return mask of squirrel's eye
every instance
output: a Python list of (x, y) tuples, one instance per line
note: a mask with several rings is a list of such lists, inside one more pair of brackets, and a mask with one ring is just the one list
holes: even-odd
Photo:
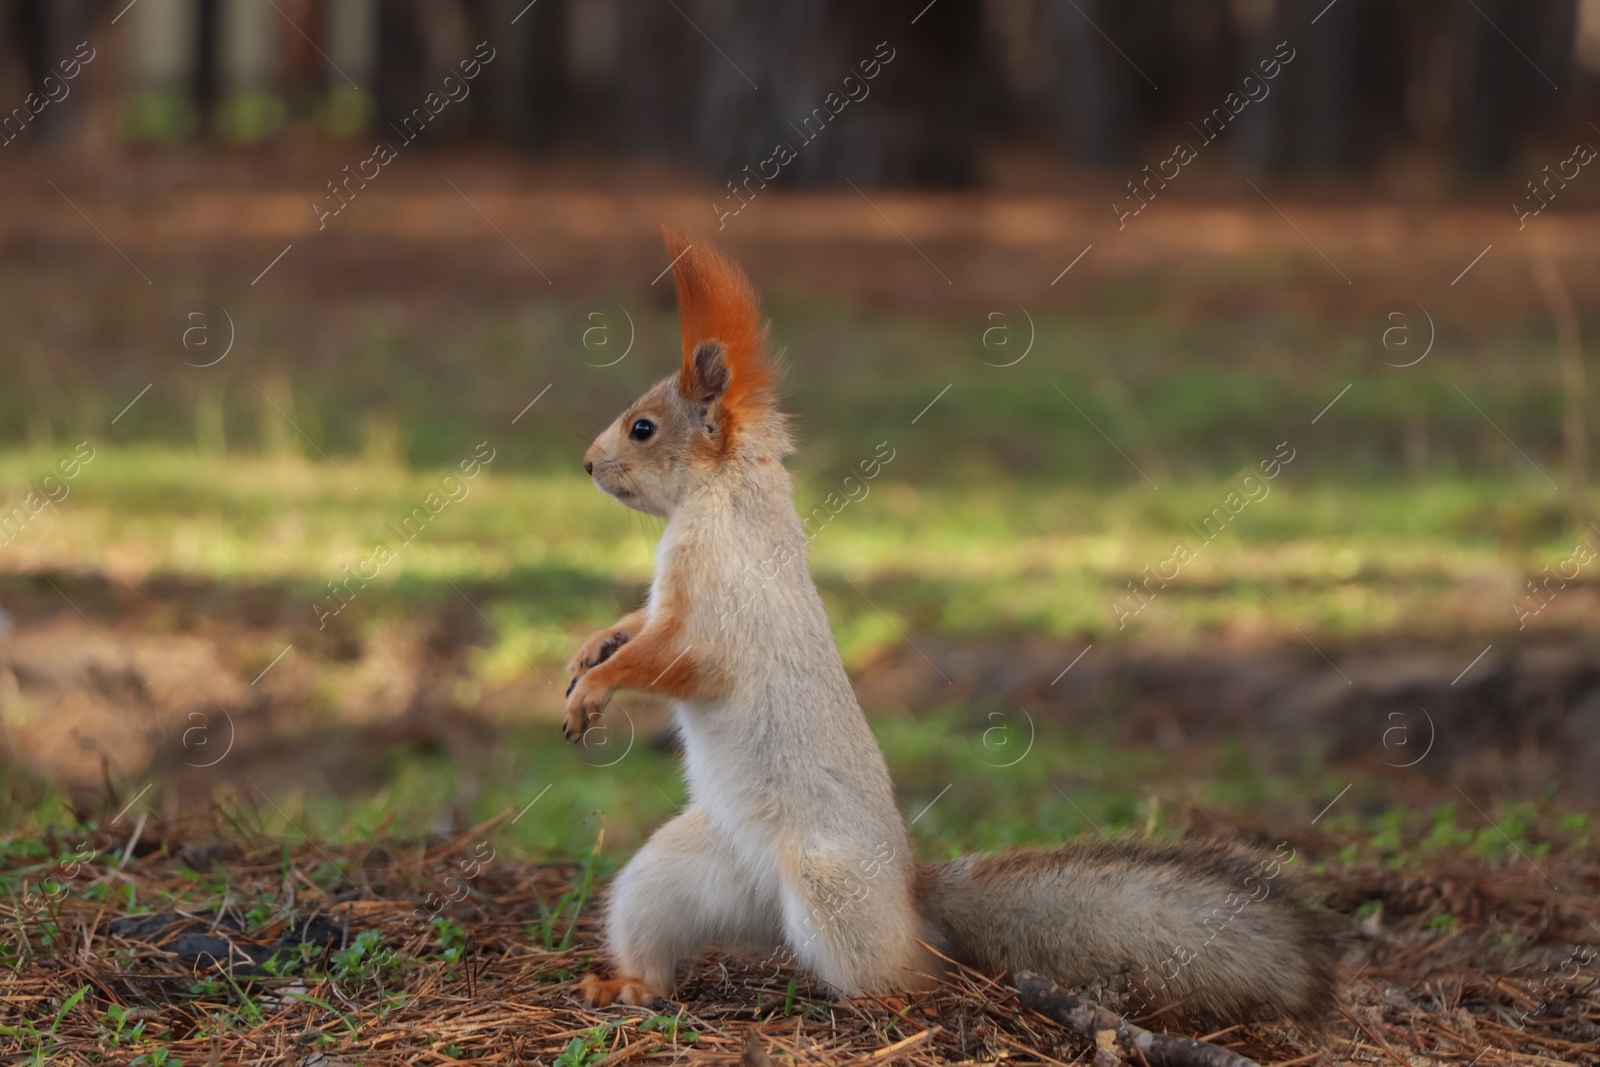
[(630, 438), (637, 441), (643, 441), (649, 439), (654, 433), (657, 425), (649, 419), (638, 419), (630, 429)]

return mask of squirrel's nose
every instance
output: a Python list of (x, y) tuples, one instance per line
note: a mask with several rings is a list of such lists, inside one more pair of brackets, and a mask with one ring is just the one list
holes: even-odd
[(583, 466), (587, 474), (592, 476), (593, 470), (593, 462), (585, 459)]

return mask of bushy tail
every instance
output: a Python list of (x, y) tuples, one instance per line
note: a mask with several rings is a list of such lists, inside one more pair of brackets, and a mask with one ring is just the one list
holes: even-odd
[(1287, 844), (1267, 860), (1224, 844), (1188, 843), (1178, 847), (1106, 842), (966, 857), (918, 869), (918, 900), (934, 946), (950, 957), (985, 973), (1030, 970), (1075, 987), (1104, 981), (1112, 991), (1126, 990), (1128, 1014), (1138, 1016), (1179, 1001), (1186, 1009), (1225, 1019), (1275, 1016), (1313, 1023), (1332, 1009), (1337, 950), (1328, 922), (1304, 909), (1283, 866), (1293, 855)]

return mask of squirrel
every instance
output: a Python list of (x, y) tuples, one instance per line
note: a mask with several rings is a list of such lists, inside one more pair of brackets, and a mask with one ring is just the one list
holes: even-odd
[[(1155, 845), (1112, 841), (968, 856), (935, 866), (915, 864), (885, 760), (853, 691), (807, 562), (807, 544), (783, 458), (794, 449), (787, 416), (779, 410), (757, 297), (744, 273), (717, 250), (665, 229), (681, 319), (682, 366), (635, 401), (588, 447), (582, 464), (598, 488), (629, 507), (666, 520), (646, 605), (585, 639), (570, 663), (564, 729), (568, 742), (579, 741), (618, 689), (657, 693), (674, 703), (691, 803), (657, 831), (613, 879), (603, 921), (605, 952), (615, 977), (584, 976), (578, 990), (589, 1005), (645, 1004), (674, 991), (678, 967), (716, 944), (741, 953), (779, 951), (843, 996), (914, 992), (937, 985), (951, 960), (991, 974), (1030, 969), (1065, 985), (1110, 981), (1151, 1009), (1175, 1003), (1212, 1017), (1273, 1016), (1313, 1023), (1333, 1004), (1335, 949), (1325, 923), (1270, 883), (1281, 865), (1224, 844)], [(754, 567), (763, 585), (732, 619), (722, 606)]]

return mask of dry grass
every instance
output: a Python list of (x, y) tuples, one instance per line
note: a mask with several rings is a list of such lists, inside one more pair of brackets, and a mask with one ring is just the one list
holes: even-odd
[[(292, 1064), (477, 1062), (582, 1065), (739, 1061), (751, 1029), (774, 1061), (804, 1063), (1065, 1063), (1089, 1053), (1087, 1041), (1019, 1005), (1009, 985), (964, 973), (930, 995), (840, 1001), (784, 968), (718, 956), (702, 964), (681, 985), (677, 1004), (588, 1011), (574, 996), (573, 979), (598, 965), (596, 916), (584, 863), (487, 858), (510, 812), (447, 840), (342, 847), (274, 842), (234, 829), (148, 825), (132, 817), (80, 839), (34, 838), (44, 855), (11, 841), (2, 871), (13, 892), (0, 911), (9, 944), (0, 986), (0, 1054), (9, 1062), (160, 1063)], [(1171, 1012), (1142, 1024), (1210, 1039), (1264, 1064), (1355, 1062), (1525, 1064), (1594, 1062), (1600, 1042), (1599, 871), (1578, 849), (1527, 863), (1453, 857), (1416, 870), (1357, 869), (1311, 877), (1312, 890), (1351, 922), (1341, 998), (1323, 1033), (1304, 1035), (1276, 1025), (1209, 1025)], [(74, 869), (59, 861), (91, 850), (95, 857)]]

